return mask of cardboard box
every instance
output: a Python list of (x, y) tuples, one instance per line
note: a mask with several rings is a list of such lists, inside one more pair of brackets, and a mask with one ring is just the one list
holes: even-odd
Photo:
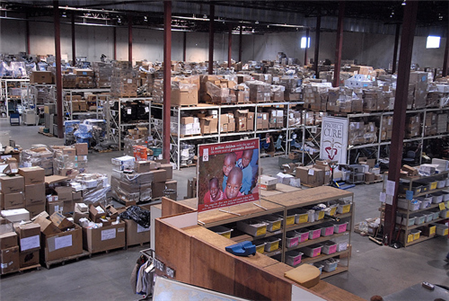
[(40, 250), (35, 250), (33, 251), (29, 251), (19, 252), (19, 267), (21, 268), (33, 266), (39, 264), (40, 254)]
[(90, 77), (94, 76), (94, 74), (93, 70), (89, 69), (74, 69), (73, 71), (75, 75), (80, 76), (92, 76)]
[(171, 180), (166, 182), (165, 183), (165, 196), (173, 200), (177, 200), (177, 181), (175, 180)]
[(60, 201), (56, 200), (55, 201), (47, 202), (46, 209), (46, 210), (50, 215), (56, 212), (64, 212), (64, 201)]
[(21, 175), (16, 175), (11, 177), (7, 176), (0, 177), (0, 192), (4, 193), (5, 194), (12, 193), (23, 192), (24, 188), (24, 179)]
[(49, 71), (33, 71), (30, 75), (30, 83), (45, 84), (52, 84), (54, 83), (54, 79), (53, 74)]
[(171, 94), (171, 105), (177, 105), (175, 106), (184, 105), (194, 105), (198, 104), (198, 92), (196, 88), (194, 89), (185, 89), (181, 88), (179, 89), (172, 89)]
[(13, 232), (6, 232), (8, 233), (1, 234), (0, 237), (0, 249), (6, 249), (18, 246), (18, 237), (17, 233)]
[(152, 197), (153, 199), (163, 197), (164, 195), (165, 186), (165, 182), (153, 182), (152, 185)]
[[(96, 223), (100, 222), (101, 217), (102, 218), (106, 218), (107, 216), (107, 211), (101, 204), (96, 206), (91, 204), (89, 206), (89, 219)], [(103, 208), (103, 212), (101, 212), (100, 207), (102, 210)], [(99, 206), (100, 208), (96, 208)]]
[(60, 233), (61, 232), (60, 229), (58, 229), (56, 225), (55, 225), (48, 219), (44, 216), (40, 215), (38, 215), (36, 219), (32, 222), (39, 225), (40, 226), (40, 230), (43, 235), (55, 235)]
[(100, 252), (125, 247), (126, 243), (126, 233), (125, 229), (126, 225), (124, 222), (120, 222), (120, 223), (100, 228), (93, 229), (89, 229), (83, 228), (83, 248), (88, 251), (92, 253)]
[(76, 145), (75, 143), (76, 154), (77, 156), (88, 155), (88, 144), (86, 143), (77, 143)]
[(169, 180), (173, 178), (173, 166), (169, 163), (167, 164), (162, 164), (160, 165), (160, 169), (164, 169), (166, 172), (166, 180)]
[(6, 194), (2, 193), (1, 196), (1, 203), (3, 208), (6, 209), (15, 209), (24, 208), (25, 206), (25, 201), (24, 196), (22, 192), (18, 192), (20, 193), (10, 193)]
[(79, 254), (83, 253), (82, 231), (81, 227), (77, 225), (74, 225), (74, 228), (68, 231), (55, 234), (44, 235), (43, 240), (44, 257), (44, 261), (47, 262), (60, 259)]
[(43, 203), (35, 203), (31, 205), (26, 205), (25, 207), (28, 212), (29, 210), (30, 217), (32, 218), (36, 216), (41, 213), (41, 212), (46, 210), (46, 202), (41, 202)]
[(126, 246), (141, 245), (150, 242), (150, 227), (146, 228), (141, 226), (138, 224), (133, 220), (125, 220), (126, 226)]
[(50, 219), (53, 223), (55, 225), (61, 230), (63, 231), (68, 228), (73, 227), (73, 223), (70, 221), (63, 215), (59, 212), (54, 212), (50, 217)]
[(28, 211), (24, 208), (20, 208), (18, 209), (2, 210), (1, 213), (2, 217), (6, 218), (8, 220), (13, 223), (15, 222), (26, 221), (30, 220), (30, 215)]
[(26, 251), (34, 251), (40, 249), (40, 235), (41, 233), (39, 224), (29, 223), (30, 224), (16, 225), (15, 229), (19, 237), (19, 244), (21, 252)]
[(18, 246), (10, 248), (0, 250), (0, 270), (1, 274), (7, 274), (5, 273), (15, 272), (19, 270), (19, 248)]
[(157, 169), (159, 170), (154, 170), (150, 172), (153, 176), (153, 182), (165, 182), (167, 178), (167, 173), (165, 169)]
[(145, 173), (150, 171), (151, 169), (151, 162), (153, 161), (135, 161), (135, 171), (138, 173)]
[(72, 199), (72, 187), (70, 186), (58, 186), (60, 187), (55, 187), (55, 190), (58, 196), (58, 201), (71, 201)]
[(39, 184), (25, 185), (25, 195), (24, 193), (25, 201), (25, 206), (36, 204), (38, 204), (45, 203), (46, 199), (45, 190), (45, 185), (46, 184), (43, 183)]
[(28, 185), (35, 184), (44, 183), (45, 177), (45, 170), (42, 168), (38, 166), (32, 166), (34, 167), (29, 167), (19, 168), (19, 173), (24, 179), (24, 185)]

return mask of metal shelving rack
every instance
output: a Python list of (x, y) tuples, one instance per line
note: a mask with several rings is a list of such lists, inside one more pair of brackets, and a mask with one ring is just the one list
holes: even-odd
[[(9, 89), (8, 84), (11, 83), (15, 83), (20, 85), (16, 88), (22, 88), (21, 89), (25, 88), (25, 85), (31, 81), (28, 79), (1, 79), (0, 84), (0, 98), (2, 102), (4, 102), (5, 107), (6, 111), (6, 116), (9, 117), (9, 102), (10, 98), (9, 93)], [(21, 103), (23, 101), (21, 93), (20, 99)], [(15, 99), (13, 100), (17, 100), (19, 99)]]
[[(74, 115), (75, 116), (89, 115), (96, 114), (96, 119), (105, 118), (105, 115), (103, 109), (103, 101), (98, 98), (98, 95), (96, 95), (96, 111), (92, 112), (91, 111), (85, 112), (73, 112), (73, 108), (72, 103), (73, 94), (78, 93), (90, 93), (94, 94), (101, 93), (109, 93), (111, 89), (107, 88), (108, 89), (63, 89), (64, 116), (69, 115), (69, 120), (73, 120)], [(65, 96), (70, 96), (70, 100), (67, 101)]]
[[(284, 115), (286, 112), (287, 120), (291, 106), (302, 105), (304, 102), (271, 102), (269, 103), (253, 103), (233, 105), (221, 105), (199, 104), (194, 107), (173, 106), (171, 109), (173, 116), (177, 118), (177, 122), (178, 126), (177, 133), (180, 133), (181, 121), (182, 112), (208, 110), (218, 110), (218, 128), (216, 134), (198, 135), (183, 137), (171, 134), (171, 142), (172, 146), (171, 155), (172, 160), (177, 164), (179, 170), (181, 166), (181, 142), (188, 141), (197, 141), (207, 139), (211, 139), (217, 143), (221, 142), (226, 137), (236, 137), (236, 141), (242, 136), (256, 138), (258, 134), (263, 134), (269, 132), (283, 132), (287, 138), (290, 132), (295, 127), (285, 127), (273, 129), (261, 130), (257, 130), (257, 113), (261, 112), (263, 107), (285, 108)], [(250, 131), (246, 131), (226, 133), (221, 133), (220, 128), (220, 117), (226, 109), (236, 109), (238, 108), (249, 109), (254, 108), (254, 112), (255, 116), (254, 121), (254, 130)], [(162, 109), (162, 104), (158, 104), (152, 103), (152, 109)], [(286, 138), (285, 145), (283, 154), (287, 154), (288, 140)], [(156, 131), (159, 138), (162, 139), (162, 132)]]
[[(107, 135), (109, 139), (118, 143), (119, 151), (123, 150), (122, 149), (122, 132), (125, 128), (129, 127), (146, 126), (150, 128), (151, 114), (151, 102), (152, 98), (148, 97), (136, 97), (132, 98), (111, 98), (104, 103), (104, 113), (106, 118), (107, 128)], [(128, 102), (134, 101), (137, 100), (144, 101), (148, 105), (149, 117), (149, 121), (139, 121), (135, 122), (127, 123), (122, 122), (121, 113), (121, 104)], [(113, 109), (114, 103), (118, 103), (118, 110)]]

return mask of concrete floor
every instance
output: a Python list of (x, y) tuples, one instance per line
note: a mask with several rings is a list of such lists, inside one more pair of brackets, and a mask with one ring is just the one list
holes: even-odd
[[(129, 277), (140, 250), (149, 246), (141, 247), (133, 247), (126, 250), (119, 250), (98, 254), (62, 265), (56, 265), (48, 269), (32, 270), (21, 273), (6, 275), (0, 278), (0, 301), (23, 300), (140, 300), (140, 296), (132, 294)], [(356, 233), (352, 233), (352, 254), (349, 271), (324, 279), (328, 282), (368, 300), (373, 295), (377, 294), (383, 296), (396, 292), (423, 281), (449, 286), (449, 265), (442, 261), (449, 250), (448, 238), (439, 237), (406, 248), (396, 249), (385, 246), (379, 246)], [(379, 217), (379, 206), (378, 197), (382, 183), (369, 185), (358, 185), (350, 190), (355, 194), (355, 223), (365, 220), (365, 218)], [(25, 149), (34, 144), (62, 145), (64, 140), (38, 134), (38, 127), (30, 126), (10, 126), (7, 119), (0, 118), (0, 131), (10, 131), (11, 138)], [(118, 152), (110, 153), (91, 153), (88, 157), (91, 172), (110, 174), (111, 170), (110, 159), (122, 155)], [(174, 177), (178, 182), (178, 199), (183, 199), (186, 194), (187, 180), (195, 175), (195, 168), (186, 168), (174, 173)], [(279, 170), (277, 158), (261, 158), (261, 166), (265, 174), (277, 174)]]

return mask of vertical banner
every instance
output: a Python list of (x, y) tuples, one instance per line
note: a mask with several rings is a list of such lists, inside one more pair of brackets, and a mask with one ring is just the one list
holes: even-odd
[(199, 145), (197, 165), (198, 211), (200, 212), (259, 200), (258, 184), (259, 166), (259, 139), (250, 139), (231, 142), (203, 145)]
[(322, 124), (321, 134), (320, 153), (320, 159), (328, 159), (334, 161), (336, 161), (341, 164), (346, 164), (347, 156), (348, 130), (349, 123), (348, 119), (344, 118), (332, 117), (323, 117)]

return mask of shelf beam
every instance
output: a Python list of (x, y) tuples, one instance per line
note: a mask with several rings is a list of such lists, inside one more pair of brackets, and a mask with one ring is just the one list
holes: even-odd
[(393, 181), (395, 187), (392, 205), (386, 204), (384, 238), (384, 242), (389, 245), (391, 244), (395, 227), (395, 222), (397, 205), (399, 181), (400, 176), (401, 162), (403, 147), (403, 141), (405, 129), (408, 90), (410, 73), (410, 69), (413, 47), (413, 43), (418, 5), (418, 1), (409, 1), (405, 7), (404, 12), (404, 25), (403, 25), (399, 60), (396, 96), (394, 108), (393, 131), (391, 146), (390, 161), (388, 180)]
[(343, 25), (344, 21), (345, 5), (345, 1), (340, 1), (338, 10), (339, 10), (338, 18), (337, 31), (337, 36), (335, 53), (334, 72), (333, 87), (339, 87), (340, 83), (341, 58), (343, 39)]
[(55, 0), (53, 3), (54, 24), (55, 36), (55, 46), (56, 68), (56, 97), (57, 119), (57, 138), (64, 138), (63, 125), (63, 113), (62, 90), (62, 82), (61, 59), (61, 55), (60, 32), (60, 26), (59, 5), (59, 1)]
[(172, 1), (164, 1), (164, 76), (163, 89), (164, 89), (163, 112), (163, 158), (170, 161), (170, 116), (171, 94), (171, 46), (172, 42), (171, 37), (171, 21)]

